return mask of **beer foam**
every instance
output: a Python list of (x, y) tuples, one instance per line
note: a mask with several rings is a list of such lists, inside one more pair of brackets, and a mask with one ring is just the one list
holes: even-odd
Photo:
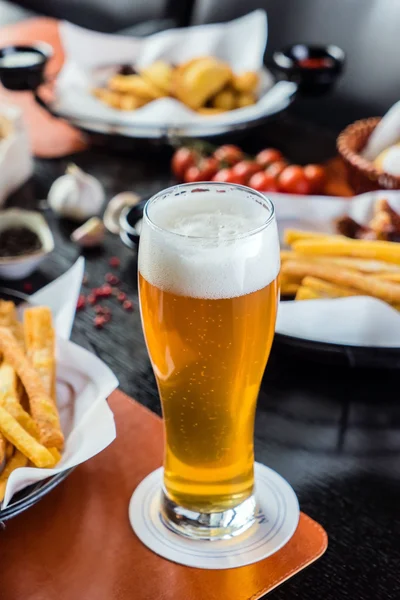
[(270, 214), (270, 209), (259, 197), (234, 188), (224, 192), (211, 191), (172, 193), (157, 198), (148, 205), (149, 224), (144, 218), (139, 247), (139, 271), (148, 282), (166, 291), (187, 296), (215, 299), (230, 298), (253, 292), (266, 286), (277, 277), (279, 270), (279, 242), (275, 220), (262, 229)]

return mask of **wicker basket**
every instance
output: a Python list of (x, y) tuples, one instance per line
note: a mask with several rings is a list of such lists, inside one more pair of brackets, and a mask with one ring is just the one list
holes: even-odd
[(400, 189), (400, 178), (377, 170), (371, 162), (363, 158), (359, 153), (364, 147), (370, 135), (381, 119), (378, 117), (371, 118), (357, 121), (349, 126), (338, 136), (337, 143), (338, 150), (346, 166), (349, 182), (356, 194), (379, 189)]

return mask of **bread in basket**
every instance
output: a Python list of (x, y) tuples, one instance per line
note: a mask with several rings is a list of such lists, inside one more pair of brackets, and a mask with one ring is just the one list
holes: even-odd
[(376, 168), (373, 163), (366, 159), (360, 154), (366, 144), (368, 139), (372, 132), (381, 120), (380, 116), (357, 121), (345, 128), (338, 137), (337, 142), (337, 148), (347, 168), (348, 180), (355, 193), (356, 194), (379, 189), (400, 189), (400, 178), (390, 174), (381, 171)]

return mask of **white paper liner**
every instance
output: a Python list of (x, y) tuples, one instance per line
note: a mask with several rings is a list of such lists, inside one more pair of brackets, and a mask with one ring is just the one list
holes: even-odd
[(106, 399), (118, 385), (118, 380), (109, 368), (99, 359), (91, 353), (68, 340), (74, 318), (77, 298), (81, 285), (84, 268), (84, 261), (81, 257), (68, 272), (35, 294), (31, 296), (32, 304), (45, 305), (52, 307), (57, 335), (57, 400), (62, 428), (66, 438), (65, 446), (60, 463), (53, 469), (42, 469), (30, 467), (18, 469), (11, 474), (7, 484), (2, 509), (6, 508), (14, 494), (25, 487), (82, 463), (100, 452), (114, 440), (116, 435), (114, 419)]
[(208, 117), (200, 115), (173, 98), (164, 98), (154, 101), (135, 111), (120, 111), (107, 106), (91, 94), (92, 88), (105, 83), (116, 65), (127, 63), (143, 67), (161, 58), (176, 64), (182, 63), (196, 56), (211, 55), (229, 62), (235, 72), (262, 69), (264, 52), (267, 40), (267, 20), (265, 11), (257, 10), (245, 16), (227, 23), (206, 25), (169, 30), (143, 38), (132, 38), (95, 32), (64, 22), (60, 26), (60, 33), (66, 57), (64, 66), (57, 79), (57, 111), (71, 118), (86, 119), (95, 119), (106, 124), (137, 126), (176, 127), (202, 124), (215, 126), (245, 122), (281, 110), (288, 105), (297, 87), (294, 83), (282, 81), (273, 86), (273, 79), (267, 70), (263, 70), (259, 101), (255, 105)]
[[(313, 341), (354, 346), (400, 348), (400, 313), (384, 302), (370, 297), (354, 297), (352, 298), (300, 301), (302, 302), (288, 301), (280, 302), (276, 329), (277, 333)], [(366, 193), (350, 199), (332, 197), (314, 196), (305, 197), (281, 194), (268, 194), (275, 206), (278, 225), (282, 246), (284, 229), (290, 228), (335, 233), (334, 221), (337, 217), (347, 214), (360, 223), (367, 224), (371, 217), (375, 203), (380, 198), (386, 198), (394, 209), (400, 212), (400, 191), (384, 191)]]
[(255, 463), (255, 492), (260, 509), (256, 524), (243, 534), (230, 540), (212, 541), (195, 541), (187, 539), (169, 530), (161, 521), (159, 510), (159, 501), (163, 475), (163, 469), (161, 468), (148, 475), (138, 486), (132, 496), (129, 507), (129, 517), (132, 528), (141, 541), (156, 554), (179, 564), (204, 569), (227, 569), (240, 567), (260, 561), (275, 553), (285, 545), (293, 535), (297, 527), (300, 515), (299, 504), (295, 493), (287, 481), (269, 467)]

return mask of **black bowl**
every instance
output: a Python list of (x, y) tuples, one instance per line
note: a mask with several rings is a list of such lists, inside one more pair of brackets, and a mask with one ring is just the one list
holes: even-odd
[(336, 82), (343, 69), (345, 61), (345, 54), (343, 50), (334, 45), (322, 46), (299, 43), (290, 46), (273, 54), (273, 64), (274, 68), (288, 79), (298, 84), (300, 92), (306, 95), (321, 95), (331, 90)]
[(142, 200), (137, 204), (131, 207), (127, 206), (122, 210), (119, 221), (120, 225), (120, 237), (123, 243), (129, 248), (134, 249), (138, 247), (140, 238), (140, 233), (136, 227), (137, 223), (143, 218), (143, 210), (148, 198)]
[(8, 46), (0, 49), (0, 80), (4, 87), (11, 90), (28, 90), (35, 91), (44, 81), (44, 71), (48, 60), (53, 54), (52, 48), (47, 44), (39, 42), (31, 46), (23, 45)]

